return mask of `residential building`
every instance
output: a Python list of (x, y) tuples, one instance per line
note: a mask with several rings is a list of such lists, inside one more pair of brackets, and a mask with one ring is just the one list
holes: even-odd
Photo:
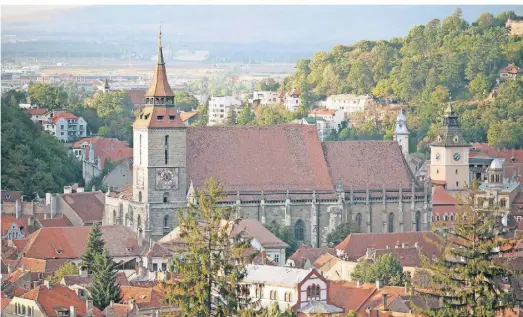
[(292, 267), (307, 269), (313, 268), (313, 264), (314, 264), (316, 260), (327, 253), (332, 255), (336, 255), (336, 250), (333, 248), (321, 247), (323, 248), (315, 248), (300, 246), (288, 259), (286, 265)]
[(299, 107), (301, 104), (301, 91), (298, 89), (293, 89), (292, 91), (284, 94), (280, 94), (280, 100), (281, 98), (286, 109), (292, 112), (296, 112), (296, 111)]
[(319, 272), (314, 269), (309, 270), (287, 267), (260, 265), (246, 265), (246, 274), (241, 283), (240, 290), (240, 296), (247, 296), (259, 301), (260, 307), (269, 307), (276, 303), (281, 311), (289, 308), (295, 311), (306, 306), (309, 302), (314, 300), (323, 303), (327, 303), (328, 293), (328, 282)]
[(249, 100), (249, 104), (257, 103), (262, 106), (265, 106), (280, 103), (281, 101), (279, 97), (279, 93), (278, 92), (266, 91), (254, 91), (253, 94), (253, 98)]
[(122, 299), (121, 304), (128, 305), (131, 309), (136, 311), (137, 316), (149, 316), (151, 317), (163, 315), (179, 311), (179, 308), (164, 302), (166, 296), (164, 290), (160, 284), (153, 287), (146, 287), (128, 286), (120, 286)]
[(365, 111), (368, 104), (372, 101), (372, 97), (369, 95), (367, 95), (339, 94), (341, 95), (333, 95), (329, 96), (325, 102), (323, 103), (327, 109), (340, 110), (344, 112), (346, 116), (350, 115), (356, 112), (361, 112)]
[(6, 215), (2, 215), (1, 220), (1, 235), (2, 239), (13, 240), (17, 240), (24, 239), (29, 233), (27, 228), (20, 218), (16, 218), (16, 216)]
[(434, 185), (443, 186), (446, 190), (453, 191), (461, 191), (465, 189), (467, 183), (469, 183), (469, 152), (470, 144), (466, 142), (462, 135), (457, 116), (452, 108), (453, 107), (449, 104), (443, 119), (443, 125), (440, 129), (436, 138), (430, 145), (431, 149), (430, 177)]
[(91, 298), (90, 287), (93, 281), (93, 277), (88, 275), (86, 270), (79, 266), (79, 275), (65, 275), (60, 282), (60, 284), (65, 286), (74, 291), (80, 299), (85, 300)]
[(51, 218), (55, 218), (54, 215), (59, 214), (63, 215), (70, 221), (73, 226), (91, 226), (95, 224), (101, 225), (103, 216), (105, 200), (105, 194), (99, 191), (91, 192), (82, 192), (83, 188), (75, 193), (66, 188), (65, 194), (51, 195), (51, 200), (55, 200), (56, 204), (51, 203), (52, 208), (56, 207)]
[(343, 110), (335, 110), (329, 109), (317, 108), (312, 110), (308, 114), (308, 116), (314, 118), (320, 118), (324, 120), (330, 124), (330, 128), (338, 132), (342, 123), (346, 121)]
[(293, 122), (302, 125), (308, 125), (315, 126), (317, 130), (319, 140), (323, 142), (324, 141), (335, 131), (335, 129), (331, 127), (333, 126), (332, 122), (329, 122), (322, 118), (317, 118), (309, 116), (308, 117), (304, 117), (301, 119), (296, 120)]
[(313, 265), (327, 280), (332, 281), (338, 281), (343, 280), (350, 281), (351, 277), (350, 275), (354, 269), (357, 263), (353, 262), (345, 261), (335, 256), (330, 253), (325, 253), (316, 260)]
[[(326, 244), (326, 237), (339, 223), (350, 220), (359, 225), (361, 232), (401, 232), (430, 229), (430, 193), (426, 185), (417, 183), (405, 161), (396, 141), (367, 141), (321, 142), (315, 127), (293, 124), (285, 124), (269, 126), (195, 127), (185, 125), (173, 105), (174, 95), (167, 80), (165, 62), (160, 57), (156, 66), (152, 83), (146, 95), (145, 107), (138, 114), (133, 126), (133, 175), (132, 194), (126, 192), (120, 197), (107, 197), (103, 224), (115, 224), (116, 217), (112, 210), (122, 210), (122, 219), (132, 219), (132, 228), (146, 239), (158, 240), (168, 233), (164, 224), (171, 230), (177, 226), (177, 211), (194, 197), (195, 190), (202, 188), (209, 177), (213, 176), (223, 185), (224, 195), (223, 205), (238, 207), (238, 217), (255, 219), (265, 224), (275, 221), (291, 227), (296, 239), (317, 248)], [(388, 220), (381, 216), (386, 213)]]
[(2, 316), (10, 317), (21, 316), (61, 317), (66, 316), (88, 317), (93, 316), (98, 317), (102, 316), (101, 311), (97, 308), (93, 306), (92, 300), (83, 300), (78, 297), (75, 292), (62, 285), (50, 285), (47, 281), (46, 285), (41, 285), (29, 291), (22, 295), (13, 297), (7, 306), (2, 312)]
[(29, 108), (24, 108), (23, 111), (30, 116), (31, 120), (42, 127), (44, 123), (48, 121), (47, 112), (48, 114), (48, 109), (46, 108), (32, 107), (32, 106)]
[(209, 101), (208, 115), (209, 117), (208, 125), (211, 126), (217, 125), (221, 125), (226, 124), (230, 110), (231, 106), (237, 114), (240, 110), (241, 104), (240, 100), (232, 96), (227, 96), (223, 97), (211, 97)]
[(188, 126), (195, 124), (199, 120), (200, 116), (199, 116), (198, 112), (194, 111), (189, 111), (187, 112), (181, 112), (180, 115), (183, 122)]
[(87, 123), (82, 117), (78, 117), (71, 113), (66, 111), (52, 111), (46, 115), (48, 120), (43, 123), (43, 129), (63, 142), (71, 142), (76, 140), (87, 136)]
[(508, 65), (500, 70), (499, 76), (502, 81), (509, 79), (515, 80), (521, 77), (523, 73), (523, 69), (513, 64), (508, 64)]
[(434, 186), (432, 194), (432, 222), (443, 222), (442, 225), (446, 228), (451, 228), (460, 210), (459, 207), (460, 203), (457, 198), (453, 196), (442, 187), (440, 186)]

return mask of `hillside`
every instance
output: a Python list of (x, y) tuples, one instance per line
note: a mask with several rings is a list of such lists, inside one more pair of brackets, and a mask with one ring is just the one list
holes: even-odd
[[(316, 52), (312, 58), (298, 61), (295, 73), (286, 79), (284, 85), (285, 90), (300, 88), (305, 92), (303, 100), (315, 100), (322, 99), (329, 95), (342, 93), (371, 94), (377, 98), (392, 98), (410, 105), (408, 118), (413, 140), (412, 150), (426, 150), (427, 139), (434, 135), (447, 101), (452, 98), (463, 121), (464, 136), (470, 141), (489, 142), (498, 146), (523, 146), (523, 126), (521, 116), (522, 82), (501, 84), (499, 98), (493, 101), (483, 102), (495, 85), (500, 69), (510, 63), (523, 66), (523, 38), (511, 37), (505, 25), (508, 18), (521, 19), (512, 12), (504, 12), (495, 17), (489, 13), (484, 13), (472, 24), (465, 22), (458, 8), (454, 14), (442, 20), (435, 19), (424, 25), (415, 25), (404, 38), (393, 38), (389, 41), (362, 41), (350, 46), (337, 45), (329, 52)], [(390, 134), (393, 122), (389, 121), (379, 127), (381, 135)]]
[(1, 100), (1, 138), (2, 142), (1, 151), (2, 168), (1, 173), (1, 184), (2, 190), (11, 190), (22, 191), (27, 198), (32, 198), (37, 191), (41, 198), (47, 192), (61, 192), (64, 185), (82, 181), (82, 172), (80, 163), (69, 155), (64, 145), (59, 142), (55, 137), (41, 131), (18, 106), (19, 101), (23, 101), (26, 97), (22, 94), (9, 92)]

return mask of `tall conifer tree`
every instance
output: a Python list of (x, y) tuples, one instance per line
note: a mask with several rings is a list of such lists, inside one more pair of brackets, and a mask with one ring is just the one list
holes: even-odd
[(103, 310), (113, 301), (117, 303), (121, 301), (120, 285), (118, 284), (116, 279), (117, 275), (116, 264), (105, 248), (101, 253), (95, 255), (94, 264), (92, 267), (94, 272), (94, 277), (92, 285), (90, 289), (92, 300), (94, 305), (101, 310)]
[(96, 254), (100, 254), (104, 251), (105, 243), (102, 236), (101, 230), (98, 224), (95, 224), (89, 234), (84, 253), (81, 258), (83, 266), (87, 268), (88, 272), (92, 274), (93, 272), (93, 267)]
[(180, 256), (173, 256), (174, 267), (179, 275), (179, 280), (174, 284), (164, 283), (167, 293), (166, 302), (180, 308), (180, 317), (235, 316), (241, 310), (250, 306), (250, 298), (241, 295), (239, 282), (245, 277), (245, 269), (241, 259), (243, 250), (250, 245), (250, 240), (241, 238), (241, 233), (232, 236), (233, 225), (238, 222), (231, 220), (233, 209), (229, 207), (218, 207), (217, 203), (223, 199), (222, 192), (222, 186), (212, 178), (206, 182), (203, 191), (197, 191), (195, 195), (195, 201), (187, 208), (180, 210), (180, 236), (184, 240), (187, 250)]
[(475, 182), (469, 189), (469, 194), (460, 198), (462, 204), (455, 224), (452, 230), (446, 233), (441, 244), (444, 249), (442, 257), (430, 259), (423, 257), (423, 269), (419, 279), (415, 279), (414, 288), (418, 293), (425, 296), (439, 299), (439, 307), (431, 307), (427, 309), (417, 309), (423, 316), (461, 316), (494, 317), (505, 309), (514, 307), (514, 295), (513, 290), (505, 291), (502, 283), (504, 279), (513, 277), (516, 273), (508, 266), (495, 261), (495, 258), (514, 251), (515, 242), (502, 238), (503, 230), (500, 220), (499, 209), (490, 202), (488, 207), (478, 205), (477, 186)]

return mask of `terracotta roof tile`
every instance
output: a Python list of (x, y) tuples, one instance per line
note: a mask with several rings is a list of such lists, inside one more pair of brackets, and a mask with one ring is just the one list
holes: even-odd
[(135, 105), (140, 105), (144, 103), (144, 99), (146, 91), (147, 90), (134, 89), (132, 90), (126, 90), (126, 92), (129, 96), (132, 104)]
[(331, 177), (334, 184), (341, 180), (341, 183), (345, 190), (350, 190), (351, 184), (354, 189), (366, 189), (368, 183), (369, 188), (380, 189), (384, 186), (388, 189), (398, 189), (402, 184), (402, 188), (410, 189), (414, 179), (409, 168), (405, 162), (398, 143), (394, 141), (339, 141), (335, 142), (323, 142), (323, 148)]
[(180, 114), (181, 120), (185, 122), (185, 121), (198, 114), (196, 111), (192, 111), (188, 112), (181, 112)]
[(84, 223), (92, 223), (96, 222), (101, 223), (105, 206), (105, 194), (97, 191), (98, 192), (86, 192), (76, 193), (60, 194), (61, 199), (69, 206)]
[(359, 307), (375, 290), (375, 285), (371, 284), (364, 284), (359, 287), (355, 283), (351, 282), (337, 282), (331, 281), (328, 285), (329, 290), (329, 294), (328, 303), (336, 306), (344, 308), (346, 312), (350, 310), (356, 311)]
[(329, 270), (337, 263), (341, 261), (340, 259), (333, 255), (329, 253), (325, 253), (316, 260), (313, 264), (313, 266), (321, 270), (325, 271)]
[(10, 191), (2, 190), (1, 193), (1, 201), (4, 202), (15, 202), (20, 199), (22, 192), (20, 191)]
[(404, 267), (421, 267), (421, 260), (418, 248), (398, 248), (380, 249), (375, 251), (375, 258), (377, 259), (382, 256), (386, 254), (390, 254)]
[[(438, 256), (442, 253), (438, 246), (442, 244), (440, 242), (438, 245), (439, 239), (433, 232), (404, 232), (400, 233), (357, 233), (349, 234), (346, 239), (336, 246), (336, 250), (343, 253), (347, 260), (351, 261), (355, 261), (366, 254), (368, 248), (379, 249), (395, 248), (396, 244), (401, 247), (402, 245), (409, 247), (415, 246), (417, 242), (419, 247), (425, 255), (430, 257), (434, 255)], [(436, 242), (432, 243), (425, 239)]]
[(435, 186), (433, 191), (432, 200), (433, 205), (455, 205), (459, 203), (459, 200), (454, 197), (446, 191), (443, 187), (437, 186)]
[(52, 118), (52, 122), (53, 124), (57, 124), (58, 121), (63, 118), (66, 119), (79, 119), (78, 117), (73, 114), (69, 112), (60, 112), (53, 116)]
[(89, 145), (91, 142), (94, 147), (94, 153), (95, 159), (100, 159), (100, 165), (103, 169), (106, 159), (115, 162), (119, 162), (125, 160), (131, 160), (133, 157), (133, 153), (132, 148), (130, 148), (127, 142), (119, 140), (115, 138), (105, 138), (96, 136), (96, 137), (84, 138), (74, 143), (73, 146), (74, 149), (81, 149), (84, 145), (88, 145), (85, 149), (84, 153), (85, 155), (84, 160), (90, 160), (90, 150)]
[[(165, 65), (163, 62), (156, 65), (154, 70), (152, 82), (144, 96), (148, 97), (164, 97), (175, 96), (168, 82), (167, 77)], [(158, 53), (161, 54), (161, 52)]]
[(162, 302), (165, 297), (161, 293), (157, 291), (159, 289), (148, 287), (122, 286), (121, 287), (122, 303), (128, 303), (130, 299), (134, 299), (136, 305), (140, 308), (165, 307), (172, 307), (169, 305)]
[(310, 111), (309, 112), (308, 116), (311, 117), (317, 116), (319, 115), (323, 116), (324, 115), (329, 115), (334, 116), (336, 112), (335, 110), (329, 109), (318, 108)]
[(133, 127), (138, 128), (171, 128), (175, 127), (186, 128), (186, 126), (182, 120), (180, 114), (176, 108), (172, 107), (157, 107), (149, 106), (140, 110), (134, 123), (133, 122)]
[(334, 248), (328, 248), (324, 247), (322, 248), (318, 248), (300, 247), (288, 258), (295, 262), (295, 267), (299, 268), (303, 268), (307, 260), (312, 264), (320, 257), (326, 253), (328, 253), (332, 255), (336, 255), (336, 252)]
[(287, 244), (277, 237), (260, 223), (260, 222), (254, 219), (242, 219), (238, 224), (233, 226), (233, 230), (232, 234), (236, 235), (243, 231), (248, 237), (251, 237), (257, 240), (263, 248), (285, 248), (289, 246)]
[(13, 223), (19, 228), (20, 228), (24, 229), (22, 230), (27, 236), (28, 232), (26, 228), (25, 228), (24, 224), (21, 219), (18, 219), (14, 216), (3, 214), (2, 213), (1, 220), (1, 233), (3, 237), (7, 232)]
[(43, 115), (48, 112), (48, 109), (46, 108), (31, 108), (27, 109), (22, 110), (29, 115), (33, 116), (39, 115)]
[(251, 190), (259, 191), (282, 190), (334, 190), (332, 185), (315, 127), (311, 126), (289, 125), (269, 126), (197, 127), (188, 127), (187, 134), (187, 150), (188, 184), (192, 181), (195, 187), (200, 187), (209, 176), (213, 176), (224, 185), (224, 191)]
[(73, 226), (69, 219), (64, 215), (61, 215), (61, 217), (52, 218), (48, 219), (36, 219), (36, 220), (40, 225), (40, 227), (64, 227)]
[(404, 287), (390, 286), (385, 286), (377, 290), (375, 290), (364, 302), (360, 304), (360, 306), (356, 312), (360, 314), (364, 314), (367, 307), (372, 307), (372, 309), (383, 310), (382, 301), (382, 294), (388, 294), (387, 302), (391, 304), (398, 295), (407, 295)]

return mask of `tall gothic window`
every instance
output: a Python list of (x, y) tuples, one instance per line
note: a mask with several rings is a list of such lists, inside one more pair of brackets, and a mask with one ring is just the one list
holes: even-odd
[(294, 235), (295, 239), (299, 241), (303, 241), (304, 239), (304, 224), (303, 220), (299, 219), (300, 220), (296, 221), (294, 228)]
[(392, 213), (390, 213), (388, 217), (388, 232), (390, 233), (394, 232), (394, 214)]
[(169, 144), (168, 146), (169, 139), (169, 135), (166, 135), (165, 137), (164, 152), (165, 150), (164, 155), (165, 163), (167, 166), (168, 162), (168, 154)]
[(362, 229), (361, 231), (362, 220), (362, 216), (361, 213), (358, 213), (356, 216), (356, 223), (361, 233)]
[(121, 204), (119, 205), (118, 220), (118, 224), (121, 225), (123, 224), (123, 205)]
[(142, 229), (141, 221), (141, 217), (142, 216), (138, 215), (137, 220), (137, 232), (141, 227)]
[(113, 210), (113, 225), (116, 225), (117, 223), (117, 217), (116, 210)]
[(142, 136), (140, 133), (139, 138), (139, 163), (141, 166), (142, 162)]
[(169, 228), (169, 216), (167, 215), (165, 215), (163, 219), (163, 227), (165, 228)]
[(421, 231), (421, 213), (418, 211), (417, 210), (415, 217), (415, 221), (416, 231)]
[(142, 202), (142, 192), (140, 191), (139, 190), (138, 197), (139, 202)]

